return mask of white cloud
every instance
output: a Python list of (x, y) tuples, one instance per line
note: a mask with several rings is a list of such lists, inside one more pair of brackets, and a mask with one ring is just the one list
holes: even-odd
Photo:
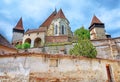
[[(108, 3), (107, 5), (102, 5), (103, 2), (101, 2), (101, 3), (95, 0), (90, 1), (86, 0), (52, 0), (23, 0), (19, 1), (13, 0), (3, 0), (6, 5), (7, 3), (7, 7), (4, 6), (4, 4), (1, 6), (0, 15), (2, 14), (3, 15), (1, 20), (0, 27), (2, 27), (2, 29), (4, 32), (3, 27), (8, 28), (12, 30), (13, 26), (9, 25), (14, 23), (13, 22), (13, 20), (15, 25), (21, 16), (23, 17), (23, 22), (25, 25), (23, 26), (28, 26), (27, 28), (33, 24), (33, 25), (38, 24), (37, 26), (41, 24), (40, 23), (44, 22), (47, 17), (53, 12), (55, 7), (58, 9), (61, 8), (63, 9), (64, 13), (70, 22), (71, 27), (73, 31), (83, 25), (87, 28), (88, 28), (91, 21), (91, 19), (94, 14), (104, 23), (105, 23), (106, 27), (106, 31), (113, 33), (112, 30), (120, 29), (120, 24), (119, 20), (120, 18), (120, 14), (119, 7), (114, 9), (115, 8), (109, 9), (108, 7)], [(11, 30), (10, 35), (12, 35), (12, 31)], [(7, 32), (6, 29), (5, 32)], [(119, 32), (118, 34), (120, 35)], [(112, 34), (115, 35), (117, 34)], [(109, 6), (111, 8), (110, 5)], [(6, 23), (5, 21), (6, 19)]]
[(10, 42), (11, 40), (12, 36), (11, 38), (12, 34), (12, 30), (13, 26), (9, 23), (4, 21), (0, 21), (0, 33), (5, 35), (2, 36), (6, 37)]

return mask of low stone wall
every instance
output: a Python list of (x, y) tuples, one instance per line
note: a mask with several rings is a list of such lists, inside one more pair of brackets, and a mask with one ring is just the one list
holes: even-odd
[[(93, 45), (96, 47), (97, 51), (97, 56), (98, 58), (113, 59), (120, 60), (120, 38), (116, 38), (112, 39), (106, 39), (96, 40), (92, 40)], [(73, 43), (68, 45), (66, 44), (67, 45), (56, 46), (58, 45), (54, 46), (56, 45), (52, 46), (47, 46), (38, 48), (34, 48), (28, 49), (28, 52), (34, 52), (41, 53), (42, 52), (50, 54), (69, 54), (69, 51), (72, 47), (73, 49), (73, 46), (77, 43)], [(22, 52), (25, 52), (25, 50), (19, 50), (20, 54)]]
[(5, 72), (7, 76), (12, 75), (18, 74), (20, 73), (24, 75), (28, 75), (31, 77), (29, 77), (30, 82), (35, 81), (39, 81), (56, 82), (107, 82), (111, 80), (113, 82), (120, 82), (120, 61), (113, 60), (99, 59), (93, 59), (89, 58), (72, 56), (68, 56), (60, 54), (58, 55), (34, 53), (18, 53), (20, 54), (15, 54), (1, 55), (0, 58), (0, 73), (1, 77)]

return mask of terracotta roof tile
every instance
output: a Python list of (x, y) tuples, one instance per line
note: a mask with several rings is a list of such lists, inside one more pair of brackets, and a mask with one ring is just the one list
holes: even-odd
[(10, 48), (14, 48), (7, 40), (7, 39), (0, 34), (0, 45), (2, 45)]
[(24, 33), (26, 34), (39, 32), (43, 32), (47, 29), (44, 27), (42, 27), (38, 29), (29, 29)]
[(57, 13), (56, 10), (44, 21), (40, 27), (48, 27), (51, 23)]
[(56, 15), (55, 18), (65, 18), (66, 20), (66, 18), (61, 8)]
[(16, 25), (14, 29), (23, 30), (24, 30), (22, 20), (22, 16)]
[(91, 25), (95, 23), (103, 23), (94, 15), (92, 20)]

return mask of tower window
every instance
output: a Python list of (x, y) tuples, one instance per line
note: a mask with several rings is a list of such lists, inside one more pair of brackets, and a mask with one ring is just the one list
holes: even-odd
[(63, 24), (61, 30), (62, 30), (62, 34), (65, 34), (65, 28)]
[(54, 30), (55, 34), (58, 34), (58, 26), (56, 24)]

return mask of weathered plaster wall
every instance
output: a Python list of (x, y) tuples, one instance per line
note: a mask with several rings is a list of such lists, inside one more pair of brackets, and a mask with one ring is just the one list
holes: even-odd
[[(111, 80), (114, 82), (120, 82), (120, 61), (100, 59), (93, 59), (81, 57), (67, 56), (60, 55), (44, 54), (28, 54), (22, 53), (24, 54), (18, 54), (11, 56), (5, 56), (7, 57), (1, 56), (0, 59), (0, 75), (3, 76), (5, 72), (9, 77), (9, 75), (13, 75), (13, 76), (20, 73), (24, 75), (30, 74), (30, 78), (35, 78), (30, 80), (37, 80), (41, 81), (42, 79), (40, 78), (43, 78), (47, 80), (53, 80), (48, 82), (67, 82), (65, 81), (70, 82), (107, 82), (108, 80), (108, 78), (106, 66), (109, 65), (110, 67)], [(60, 81), (55, 81), (58, 80)]]

